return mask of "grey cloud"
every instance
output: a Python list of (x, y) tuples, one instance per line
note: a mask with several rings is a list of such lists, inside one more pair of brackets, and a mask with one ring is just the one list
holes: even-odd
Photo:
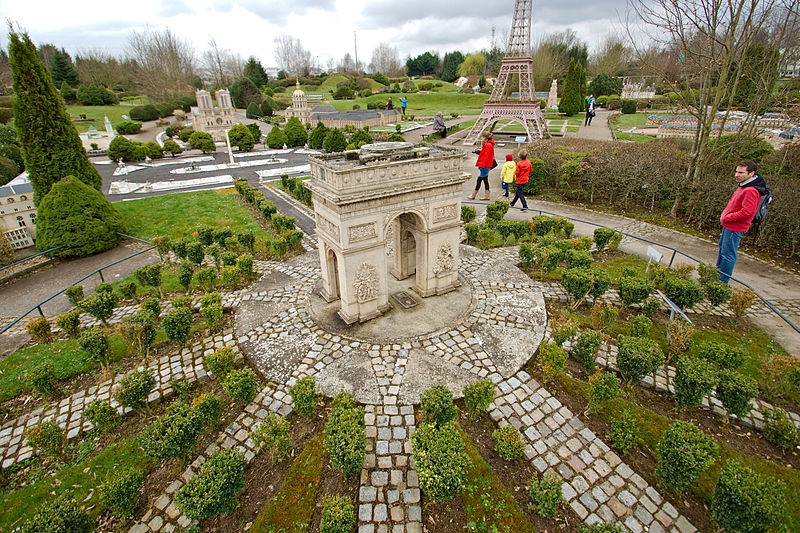
[[(429, 19), (440, 19), (445, 20), (471, 18), (486, 22), (487, 17), (503, 19), (505, 27), (510, 27), (515, 4), (514, 0), (502, 0), (494, 2), (483, 0), (465, 0), (458, 2), (430, 2), (430, 0), (409, 0), (401, 5), (395, 0), (381, 0), (368, 3), (362, 11), (363, 25), (366, 29), (376, 29)], [(615, 15), (616, 11), (624, 12), (626, 8), (626, 0), (608, 0), (602, 3), (602, 8), (596, 1), (584, 0), (562, 0), (556, 3), (533, 3), (533, 24), (565, 26), (583, 21)]]
[(395, 0), (379, 0), (368, 3), (361, 12), (363, 20), (362, 26), (366, 29), (378, 29), (389, 26), (396, 26), (411, 22), (429, 19), (437, 19), (444, 20), (467, 17), (482, 20), (488, 17), (493, 17), (503, 13), (508, 13), (509, 19), (514, 7), (514, 0), (487, 1), (483, 0), (464, 0), (456, 2), (421, 0), (410, 0), (400, 3)]
[[(156, 16), (161, 17), (170, 17), (182, 15), (189, 15), (194, 13), (194, 9), (184, 0), (174, 0), (170, 2), (163, 4), (156, 13)], [(219, 6), (215, 5), (216, 10), (226, 10)]]
[[(493, 19), (459, 18), (445, 20), (428, 18), (414, 25), (415, 27), (404, 31), (391, 42), (401, 50), (430, 49), (440, 50), (442, 54), (447, 51), (459, 49), (463, 51), (471, 51), (462, 48), (463, 43), (476, 38), (484, 38), (488, 45)], [(497, 35), (498, 43), (503, 42), (507, 37)]]
[(333, 12), (337, 9), (335, 0), (281, 0), (266, 2), (255, 0), (238, 0), (238, 5), (262, 18), (272, 24), (280, 26), (286, 24), (290, 14), (301, 15), (315, 9)]
[[(46, 43), (53, 43), (59, 48), (63, 47), (72, 54), (87, 48), (99, 48), (113, 55), (119, 55), (123, 52), (125, 44), (131, 31), (141, 29), (133, 22), (125, 20), (116, 20), (62, 28), (57, 30), (35, 31), (28, 32), (35, 44)], [(91, 35), (91, 39), (87, 39), (87, 35)]]

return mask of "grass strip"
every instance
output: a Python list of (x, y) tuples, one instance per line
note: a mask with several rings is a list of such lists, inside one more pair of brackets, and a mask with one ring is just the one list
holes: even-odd
[[(99, 368), (99, 364), (91, 358), (87, 352), (80, 347), (77, 340), (69, 339), (20, 349), (11, 354), (0, 362), (0, 402), (4, 402), (22, 394), (30, 393), (32, 389), (27, 380), (28, 373), (34, 368), (45, 361), (49, 360), (53, 362), (56, 380), (61, 381)], [(110, 335), (111, 351), (109, 361), (114, 362), (124, 358), (130, 350), (121, 337), (114, 335)]]
[(100, 509), (97, 489), (109, 472), (115, 469), (132, 467), (144, 472), (152, 466), (151, 461), (145, 457), (134, 438), (124, 440), (108, 447), (99, 453), (71, 466), (66, 467), (52, 477), (47, 477), (27, 486), (3, 496), (0, 500), (0, 531), (13, 531), (24, 519), (33, 515), (38, 507), (63, 494), (69, 494), (78, 502), (87, 508), (92, 516), (98, 516)]
[(250, 529), (250, 533), (300, 533), (308, 531), (313, 515), (317, 492), (319, 487), (325, 451), (324, 444), (324, 434), (320, 433), (309, 442), (294, 462), (286, 474), (282, 486), (259, 514)]
[(462, 496), (466, 513), (466, 530), (473, 531), (500, 533), (532, 532), (536, 531), (534, 526), (527, 518), (524, 512), (519, 506), (510, 490), (497, 478), (489, 464), (485, 461), (467, 435), (461, 429), (461, 433), (465, 446), (465, 450), (470, 459), (465, 478), (465, 490)]

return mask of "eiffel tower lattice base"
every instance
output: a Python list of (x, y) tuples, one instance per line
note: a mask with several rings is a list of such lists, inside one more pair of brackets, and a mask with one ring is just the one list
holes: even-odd
[(481, 114), (463, 142), (464, 145), (473, 145), (477, 144), (483, 131), (493, 131), (494, 127), (498, 121), (506, 119), (521, 124), (524, 128), (529, 141), (543, 138), (546, 131), (545, 121), (538, 101), (530, 104), (514, 103), (509, 102), (501, 103), (486, 103)]

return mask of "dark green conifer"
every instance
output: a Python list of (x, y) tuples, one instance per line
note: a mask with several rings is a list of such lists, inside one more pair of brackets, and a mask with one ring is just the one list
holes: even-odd
[(55, 87), (61, 87), (62, 82), (67, 82), (71, 87), (75, 87), (80, 83), (79, 76), (72, 62), (71, 58), (64, 49), (54, 51), (54, 53), (49, 64), (51, 76)]
[(34, 201), (37, 206), (49, 191), (52, 185), (67, 176), (72, 175), (99, 191), (101, 187), (101, 177), (89, 161), (77, 132), (72, 124), (61, 97), (39, 57), (35, 47), (27, 34), (18, 34), (12, 30), (9, 35), (9, 57), (13, 80), (13, 88), (16, 95), (14, 110), (19, 142), (23, 149), (25, 163), (34, 191)]

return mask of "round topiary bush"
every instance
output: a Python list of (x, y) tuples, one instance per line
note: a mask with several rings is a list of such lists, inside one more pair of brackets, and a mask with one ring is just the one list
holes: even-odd
[(446, 387), (442, 385), (437, 385), (423, 392), (420, 399), (420, 409), (422, 413), (422, 419), (433, 424), (440, 425), (456, 418), (457, 410), (453, 401), (452, 392)]
[(412, 446), (412, 453), (419, 479), (420, 487), (432, 501), (437, 502), (445, 501), (460, 493), (464, 490), (464, 478), (469, 459), (464, 449), (464, 443), (455, 422), (453, 420), (438, 426), (423, 421), (411, 436)]
[(350, 476), (361, 472), (366, 452), (366, 437), (363, 408), (356, 405), (352, 397), (342, 391), (334, 400), (331, 412), (325, 426), (326, 446), (329, 452), (331, 465), (338, 470), (345, 476)]
[(72, 176), (69, 176), (53, 184), (49, 192), (39, 203), (36, 224), (37, 233), (36, 244), (38, 249), (45, 250), (59, 246), (63, 247), (52, 253), (59, 257), (79, 257), (107, 250), (116, 246), (119, 241), (118, 232), (124, 232), (124, 224), (121, 216), (103, 194)]
[(293, 400), (294, 410), (302, 415), (310, 415), (316, 408), (318, 400), (315, 390), (316, 382), (314, 376), (304, 376), (288, 389)]
[(773, 477), (759, 474), (733, 459), (723, 467), (715, 485), (711, 502), (711, 514), (715, 523), (727, 531), (735, 532), (764, 533), (781, 523), (785, 516), (786, 502), (783, 494), (784, 485)]
[(464, 387), (464, 399), (466, 407), (471, 417), (475, 416), (480, 412), (486, 411), (495, 398), (495, 387), (493, 381), (486, 379), (468, 385)]
[(734, 370), (740, 367), (744, 361), (744, 353), (741, 348), (729, 345), (723, 342), (715, 341), (707, 341), (698, 345), (695, 351), (698, 356), (712, 363), (721, 368)]
[(704, 299), (704, 290), (696, 281), (671, 276), (666, 279), (664, 283), (664, 291), (667, 297), (682, 309), (689, 309)]
[(664, 355), (658, 344), (648, 338), (620, 336), (618, 342), (617, 364), (622, 375), (630, 382), (637, 383), (643, 379), (646, 375), (654, 373), (664, 362)]
[(322, 148), (326, 153), (340, 152), (345, 150), (347, 143), (343, 132), (337, 129), (332, 129), (327, 132), (323, 141)]
[(522, 455), (525, 446), (517, 430), (511, 426), (505, 426), (495, 430), (492, 434), (492, 438), (495, 444), (495, 450), (502, 459), (511, 460), (518, 458)]
[(232, 398), (246, 404), (251, 402), (257, 393), (258, 380), (253, 371), (248, 368), (238, 370), (231, 370), (226, 376), (223, 383), (223, 387)]
[(171, 309), (165, 316), (162, 322), (162, 325), (169, 340), (177, 342), (182, 345), (187, 341), (191, 333), (192, 314), (191, 310), (184, 307)]
[(323, 501), (320, 525), (320, 533), (348, 533), (353, 530), (356, 522), (356, 517), (355, 508), (351, 500), (345, 496), (327, 496)]
[(127, 517), (131, 515), (137, 506), (138, 500), (142, 493), (143, 485), (143, 476), (141, 472), (133, 468), (128, 468), (111, 473), (100, 487), (98, 491), (100, 500), (104, 507), (110, 510), (114, 516), (123, 517)]
[(136, 409), (145, 406), (149, 393), (156, 386), (156, 381), (154, 377), (150, 372), (145, 370), (141, 371), (138, 370), (125, 375), (120, 382), (120, 388), (116, 394), (117, 401), (124, 406), (132, 409)]
[(656, 473), (666, 486), (681, 493), (698, 480), (700, 476), (715, 460), (719, 452), (719, 446), (712, 438), (704, 433), (696, 426), (690, 422), (676, 421), (664, 432), (657, 446), (657, 466)]
[(18, 533), (88, 533), (94, 530), (94, 526), (87, 513), (81, 510), (76, 502), (66, 495), (62, 495), (54, 500), (39, 507), (35, 514), (21, 526)]
[(204, 463), (198, 475), (187, 482), (177, 493), (175, 497), (175, 505), (191, 519), (200, 520), (228, 512), (235, 508), (237, 503), (236, 496), (245, 484), (244, 469), (247, 462), (243, 454), (234, 449), (225, 449), (216, 453)]
[(621, 299), (625, 305), (630, 305), (643, 302), (648, 298), (652, 290), (652, 285), (649, 280), (643, 277), (635, 276), (628, 276), (620, 278), (619, 285), (619, 291)]
[(682, 357), (677, 365), (674, 381), (676, 403), (683, 407), (699, 407), (703, 397), (711, 392), (716, 384), (716, 374), (713, 365), (703, 359), (690, 357)]
[(603, 339), (602, 335), (593, 330), (586, 329), (582, 331), (572, 346), (572, 353), (582, 365), (587, 372), (592, 372), (596, 366), (596, 356)]
[(758, 392), (757, 384), (753, 379), (745, 376), (733, 370), (723, 369), (718, 374), (716, 389), (716, 395), (728, 412), (741, 418), (747, 415), (751, 409), (751, 402)]

